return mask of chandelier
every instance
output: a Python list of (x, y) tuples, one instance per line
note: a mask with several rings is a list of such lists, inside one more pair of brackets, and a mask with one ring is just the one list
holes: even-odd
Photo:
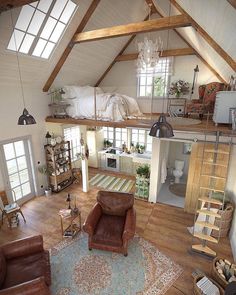
[[(160, 55), (162, 55), (163, 47), (163, 43), (160, 37), (159, 36), (158, 40), (154, 41), (150, 38), (150, 32), (149, 34), (149, 38), (145, 37), (143, 41), (141, 42), (137, 42), (138, 51), (137, 68), (137, 74), (138, 76), (144, 73), (153, 73), (159, 61)], [(150, 21), (151, 9), (152, 3), (149, 6), (149, 19)]]
[(139, 42), (137, 43), (138, 47), (138, 53), (139, 51), (137, 62), (137, 75), (141, 74), (148, 69), (150, 70), (148, 71), (154, 71), (154, 70), (157, 65), (159, 61), (160, 56), (162, 53), (163, 43), (160, 37), (155, 42), (152, 40), (145, 37), (143, 42)]

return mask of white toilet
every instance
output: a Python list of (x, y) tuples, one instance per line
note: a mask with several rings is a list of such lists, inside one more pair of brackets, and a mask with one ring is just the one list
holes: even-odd
[(183, 174), (184, 162), (185, 161), (179, 160), (175, 160), (175, 169), (173, 170), (173, 174), (175, 178), (175, 183), (179, 183), (180, 182), (180, 178), (181, 178)]

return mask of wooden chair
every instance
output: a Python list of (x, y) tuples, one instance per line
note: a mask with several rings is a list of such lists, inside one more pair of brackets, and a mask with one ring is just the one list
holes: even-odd
[(23, 214), (19, 205), (17, 204), (16, 199), (15, 193), (13, 190), (14, 202), (10, 204), (8, 200), (7, 195), (5, 191), (1, 191), (0, 194), (0, 198), (2, 202), (3, 206), (3, 208), (0, 208), (0, 209), (2, 212), (2, 225), (3, 223), (5, 214), (6, 215), (10, 228), (12, 225), (12, 218), (15, 216), (17, 216), (17, 213), (20, 213), (24, 221), (25, 222), (26, 222), (25, 218)]

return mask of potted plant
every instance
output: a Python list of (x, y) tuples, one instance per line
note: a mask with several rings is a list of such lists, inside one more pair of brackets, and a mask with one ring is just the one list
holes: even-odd
[(149, 165), (145, 164), (144, 165), (140, 165), (136, 170), (137, 175), (136, 176), (136, 196), (142, 199), (146, 199), (147, 200), (149, 196), (149, 192), (150, 174), (150, 169)]
[[(51, 196), (52, 192), (52, 190), (50, 186), (48, 184), (48, 176), (50, 173), (50, 172), (46, 165), (40, 165), (38, 168), (39, 173), (40, 173), (45, 176), (46, 187), (44, 189), (46, 197), (47, 197)], [(43, 186), (44, 185), (40, 186), (43, 187)]]
[(139, 153), (142, 154), (144, 153), (145, 149), (145, 145), (140, 145), (139, 148)]
[(169, 90), (169, 94), (171, 95), (175, 95), (176, 98), (178, 98), (182, 95), (185, 95), (189, 93), (189, 83), (183, 80), (180, 79), (176, 81), (171, 83), (171, 86)]

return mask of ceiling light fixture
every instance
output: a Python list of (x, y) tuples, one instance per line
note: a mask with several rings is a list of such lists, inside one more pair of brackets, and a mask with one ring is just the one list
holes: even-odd
[[(149, 34), (149, 38), (145, 37), (143, 42), (137, 42), (138, 52), (139, 52), (137, 61), (136, 66), (137, 64), (137, 76), (141, 75), (148, 70), (148, 72), (154, 72), (156, 66), (157, 66), (160, 56), (162, 53), (163, 47), (163, 43), (160, 37), (154, 42), (150, 37), (150, 32)], [(147, 20), (150, 20), (151, 12), (151, 8), (152, 4), (149, 4), (149, 19)]]
[[(162, 106), (162, 112), (157, 122), (155, 122), (151, 128), (149, 135), (154, 137), (161, 138), (169, 138), (174, 136), (173, 129), (171, 125), (167, 122), (166, 117), (164, 113), (164, 99), (163, 97)], [(167, 41), (167, 46), (166, 50), (168, 50), (169, 44), (169, 32), (170, 30), (168, 28)], [(170, 22), (170, 17), (171, 5), (171, 1), (169, 4), (169, 24)], [(169, 90), (167, 93), (167, 101), (169, 98)], [(167, 56), (165, 66), (167, 70)], [(166, 84), (166, 80), (165, 78), (165, 82)]]
[[(18, 51), (16, 50), (17, 65), (18, 69), (20, 83), (22, 96), (24, 109), (22, 114), (19, 118), (18, 121), (18, 125), (29, 125), (36, 124), (36, 122), (33, 116), (29, 114), (29, 113), (25, 106), (25, 99), (23, 85), (22, 81), (22, 77), (21, 73), (19, 60)], [(17, 45), (16, 38), (14, 30), (13, 19), (12, 10), (13, 6), (11, 5), (9, 5), (9, 9), (11, 10), (11, 19), (12, 27), (13, 31), (15, 48), (17, 49)]]

